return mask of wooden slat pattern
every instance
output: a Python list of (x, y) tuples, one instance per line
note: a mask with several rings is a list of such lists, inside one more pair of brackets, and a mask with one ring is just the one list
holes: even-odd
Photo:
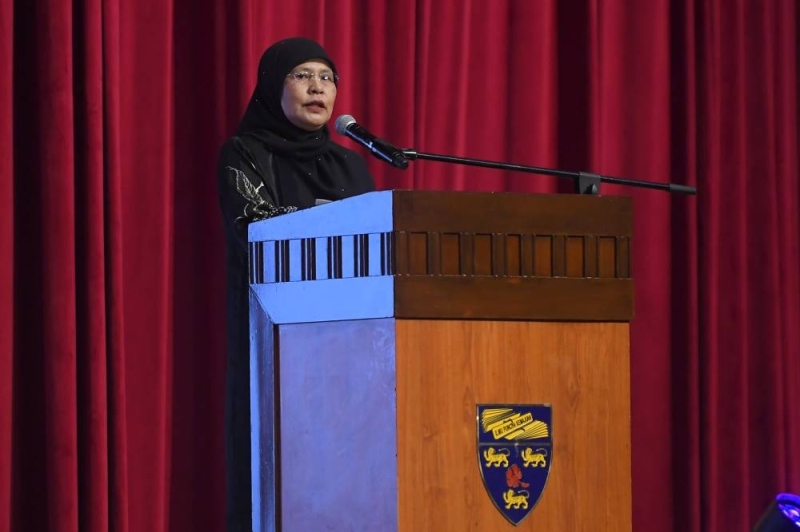
[(566, 276), (566, 237), (562, 235), (555, 235), (552, 237), (553, 241), (552, 250), (553, 255), (552, 264), (553, 271), (552, 275), (555, 277), (562, 277)]
[(617, 240), (613, 237), (598, 237), (597, 258), (597, 277), (604, 278), (613, 278), (616, 276), (617, 268), (616, 253), (617, 255)]
[(442, 254), (440, 233), (436, 232), (427, 232), (427, 274), (430, 275), (440, 275), (442, 271), (441, 264), (441, 258)]
[(521, 245), (520, 252), (520, 276), (534, 276), (534, 237), (530, 234), (525, 234), (520, 236)]
[(591, 278), (598, 277), (598, 271), (597, 238), (594, 236), (587, 236), (584, 240), (584, 253), (585, 267), (584, 276)]
[(460, 240), (461, 246), (459, 251), (460, 275), (470, 276), (473, 275), (474, 269), (474, 233), (466, 232), (461, 234), (461, 238)]
[(543, 277), (553, 277), (553, 237), (536, 235), (534, 238), (534, 276)]
[(491, 274), (495, 276), (502, 277), (507, 275), (508, 266), (506, 262), (507, 258), (505, 251), (506, 247), (506, 235), (494, 233), (491, 236), (491, 248), (492, 252), (491, 267)]
[(487, 234), (474, 234), (473, 269), (473, 275), (478, 276), (487, 276), (492, 275), (492, 244), (491, 235)]
[(579, 278), (584, 277), (586, 260), (585, 255), (585, 239), (582, 237), (571, 236), (565, 238), (565, 277)]
[(523, 249), (521, 236), (519, 235), (510, 234), (505, 236), (505, 265), (506, 269), (505, 274), (511, 277), (518, 277), (523, 275), (522, 260)]
[[(249, 243), (249, 275), (251, 284), (263, 284), (385, 275), (495, 277), (595, 278), (630, 279), (630, 238), (614, 236), (578, 236), (529, 234), (410, 232), (398, 231), (389, 233), (352, 235)], [(325, 268), (318, 267), (322, 256)]]
[(409, 267), (408, 272), (409, 275), (428, 275), (428, 257), (427, 234), (423, 232), (414, 232), (408, 234), (407, 240), (408, 244), (407, 250), (408, 254), (407, 262)]
[(440, 254), (441, 268), (440, 273), (443, 275), (461, 275), (460, 260), (460, 235), (457, 233), (442, 233), (440, 239)]

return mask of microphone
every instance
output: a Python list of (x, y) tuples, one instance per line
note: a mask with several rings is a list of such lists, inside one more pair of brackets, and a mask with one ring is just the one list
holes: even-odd
[(393, 146), (384, 140), (373, 135), (368, 131), (357, 123), (354, 117), (350, 115), (340, 115), (335, 122), (335, 129), (341, 135), (349, 137), (353, 140), (364, 146), (376, 157), (398, 168), (406, 169), (408, 165), (408, 161), (400, 149)]

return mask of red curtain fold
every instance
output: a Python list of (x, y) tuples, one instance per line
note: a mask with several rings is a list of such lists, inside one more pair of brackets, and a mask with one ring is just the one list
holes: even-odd
[(130, 175), (122, 169), (122, 155), (123, 148), (121, 112), (122, 103), (121, 88), (123, 84), (121, 61), (122, 38), (120, 5), (116, 0), (101, 0), (99, 14), (95, 10), (96, 21), (101, 29), (102, 45), (103, 173), (104, 216), (103, 223), (104, 268), (103, 277), (106, 288), (104, 314), (106, 326), (105, 351), (107, 416), (105, 425), (98, 423), (105, 430), (107, 445), (107, 485), (97, 486), (98, 494), (103, 490), (108, 494), (104, 507), (108, 513), (104, 517), (108, 530), (123, 532), (138, 530), (131, 525), (131, 507), (141, 512), (137, 504), (131, 504), (128, 490), (129, 468), (138, 471), (151, 465), (133, 461), (128, 454), (128, 433), (140, 430), (136, 427), (129, 428), (127, 409), (128, 401), (135, 404), (138, 397), (150, 390), (140, 390), (127, 384), (125, 366), (127, 349), (125, 324), (127, 315), (123, 289), (124, 280), (123, 275), (123, 203), (122, 183), (124, 178), (130, 179)]
[(0, 258), (0, 332), (0, 510), (0, 531), (10, 530), (11, 519), (9, 510), (12, 503), (12, 457), (11, 453), (14, 388), (14, 364), (13, 360), (14, 330), (13, 312), (14, 304), (13, 271), (14, 255), (14, 232), (13, 197), (14, 189), (11, 177), (14, 165), (12, 142), (14, 113), (12, 84), (7, 81), (13, 78), (14, 33), (13, 28), (14, 6), (9, 2), (1, 2), (0, 7), (0, 79), (8, 80), (0, 83), (0, 116), (4, 117), (0, 122)]
[[(76, 518), (79, 529), (100, 530), (109, 528), (108, 480), (109, 453), (107, 426), (109, 422), (107, 392), (108, 363), (106, 358), (108, 321), (106, 312), (107, 296), (112, 293), (105, 279), (105, 259), (107, 252), (104, 236), (106, 228), (104, 177), (103, 124), (104, 118), (101, 5), (100, 0), (91, 0), (72, 8), (72, 47), (65, 50), (73, 60), (73, 101), (74, 207), (74, 240), (66, 243), (74, 246), (76, 291), (73, 312), (76, 319), (75, 379), (59, 398), (65, 404), (73, 402), (77, 410), (77, 491), (76, 517), (59, 522), (58, 528), (73, 530)], [(61, 476), (65, 473), (56, 469)]]
[[(13, 316), (15, 328), (14, 386), (12, 435), (12, 530), (21, 529), (17, 516), (26, 515), (28, 529), (73, 530), (78, 524), (79, 481), (78, 476), (78, 412), (76, 396), (78, 336), (82, 331), (76, 311), (76, 297), (80, 289), (76, 259), (76, 162), (74, 130), (75, 102), (72, 9), (68, 3), (53, 1), (39, 3), (31, 9), (14, 9), (14, 99), (14, 191), (12, 208), (15, 231)], [(21, 50), (31, 59), (24, 63), (17, 62)]]
[[(300, 34), (321, 40), (336, 61), (342, 78), (334, 116), (348, 114), (394, 144), (423, 151), (695, 185), (697, 198), (605, 185), (603, 193), (633, 195), (636, 315), (632, 328), (634, 530), (647, 532), (748, 530), (778, 490), (800, 491), (800, 347), (800, 189), (798, 175), (798, 9), (795, 0), (687, 0), (399, 1), (156, 0), (40, 0), (30, 3), (0, 0), (0, 147), (0, 505), (0, 530), (221, 530), (224, 520), (222, 401), (224, 367), (223, 249), (214, 170), (219, 145), (233, 132), (252, 90), (262, 49), (279, 38)], [(553, 178), (417, 161), (405, 172), (368, 159), (380, 188), (569, 192), (571, 183)]]
[[(182, 235), (176, 234), (175, 216), (180, 205), (187, 199), (176, 196), (176, 169), (175, 100), (193, 95), (175, 93), (176, 33), (179, 27), (175, 16), (176, 2), (119, 2), (118, 68), (119, 72), (119, 191), (121, 199), (119, 260), (122, 291), (123, 353), (120, 362), (125, 384), (124, 409), (127, 425), (125, 440), (128, 478), (122, 494), (128, 504), (127, 523), (129, 530), (170, 530), (170, 512), (174, 407), (173, 368), (176, 357), (174, 307), (176, 299), (176, 281), (180, 273), (175, 270), (175, 249)], [(190, 238), (203, 238), (200, 231)], [(187, 378), (186, 387), (194, 384)]]
[(707, 508), (701, 524), (717, 530), (727, 521), (753, 522), (769, 500), (768, 488), (798, 490), (800, 470), (792, 456), (797, 447), (798, 410), (796, 397), (800, 376), (798, 363), (798, 222), (797, 95), (797, 8), (794, 2), (770, 2), (763, 5), (741, 2), (733, 6), (721, 1), (706, 1), (697, 7), (700, 19), (698, 86), (698, 178), (703, 194), (698, 198), (700, 255), (697, 266), (700, 287), (698, 321), (699, 329), (700, 479), (709, 479), (702, 495), (712, 501), (730, 500), (730, 509), (718, 504)]

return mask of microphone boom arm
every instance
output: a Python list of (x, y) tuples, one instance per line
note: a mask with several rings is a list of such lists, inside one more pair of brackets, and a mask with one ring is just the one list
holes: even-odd
[(484, 160), (426, 153), (410, 149), (401, 149), (402, 156), (409, 160), (427, 160), (450, 163), (472, 166), (539, 174), (571, 179), (575, 182), (576, 192), (582, 194), (599, 194), (600, 183), (604, 182), (621, 185), (662, 190), (674, 193), (693, 195), (697, 192), (695, 187), (671, 183), (663, 183), (626, 179), (610, 176), (604, 176), (589, 172), (579, 172), (569, 171)]

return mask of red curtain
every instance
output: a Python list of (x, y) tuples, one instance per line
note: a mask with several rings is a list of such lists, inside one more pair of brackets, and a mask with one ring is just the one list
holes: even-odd
[[(636, 314), (632, 329), (634, 531), (747, 531), (777, 491), (800, 491), (800, 191), (798, 175), (798, 58), (800, 14), (795, 0), (498, 0), (494, 1), (244, 0), (0, 0), (0, 489), (0, 530), (103, 531), (219, 530), (223, 528), (223, 248), (214, 174), (218, 147), (232, 133), (252, 90), (258, 58), (269, 42), (299, 34), (320, 40), (336, 60), (342, 78), (335, 115), (347, 113), (387, 140), (419, 150), (698, 186), (698, 197), (671, 197), (663, 192), (604, 185), (603, 193), (633, 195), (635, 212), (634, 263)], [(567, 191), (570, 185), (552, 178), (416, 161), (405, 173), (369, 159), (380, 188), (423, 188), (539, 192)]]

